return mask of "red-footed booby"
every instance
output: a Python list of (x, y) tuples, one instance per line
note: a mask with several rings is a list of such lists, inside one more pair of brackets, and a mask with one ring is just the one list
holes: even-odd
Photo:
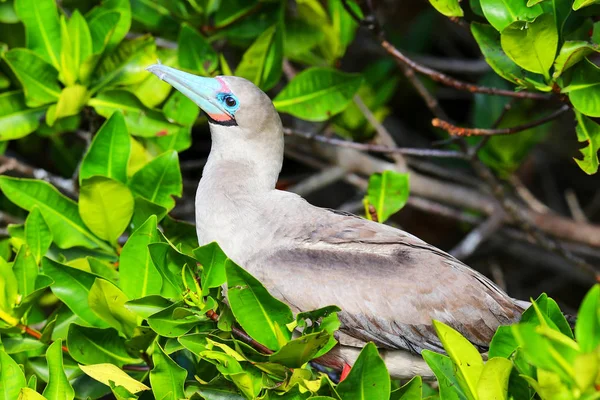
[(378, 346), (392, 376), (398, 378), (412, 377), (416, 374), (431, 376), (431, 372), (419, 355), (422, 349), (444, 352), (433, 328), (432, 319), (444, 322), (460, 332), (481, 351), (486, 351), (497, 326), (518, 322), (523, 311), (521, 303), (511, 298), (487, 278), (446, 253), (401, 230), (351, 215), (313, 206), (298, 195), (274, 188), (283, 163), (284, 140), (281, 120), (269, 97), (249, 81), (235, 76), (200, 77), (156, 63), (147, 69), (195, 102), (207, 114), (212, 138), (212, 147), (199, 184), (196, 197), (196, 222), (199, 245), (216, 241), (230, 258), (247, 270), (263, 283), (270, 293), (289, 305), (295, 313), (335, 304), (341, 308), (339, 346), (324, 358), (327, 364), (340, 369), (346, 363), (352, 365), (364, 343), (371, 340)]

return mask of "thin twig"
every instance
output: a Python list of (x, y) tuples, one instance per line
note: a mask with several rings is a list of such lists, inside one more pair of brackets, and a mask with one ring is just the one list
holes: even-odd
[(513, 127), (507, 128), (495, 128), (490, 129), (482, 128), (466, 128), (457, 126), (447, 121), (435, 117), (431, 122), (434, 127), (438, 127), (447, 131), (450, 135), (459, 136), (486, 136), (509, 135), (521, 132), (531, 128), (539, 126), (549, 122), (555, 119), (564, 113), (571, 109), (569, 106), (565, 105), (545, 117)]
[(346, 140), (314, 134), (309, 132), (304, 132), (289, 128), (282, 129), (286, 135), (290, 135), (302, 137), (306, 139), (341, 147), (345, 147), (368, 152), (388, 154), (397, 154), (408, 155), (416, 157), (426, 157), (449, 158), (468, 159), (463, 153), (456, 151), (442, 150), (394, 147), (390, 147), (381, 145), (369, 144), (353, 142)]
[[(232, 325), (232, 333), (236, 336), (241, 340), (264, 354), (273, 354), (273, 351), (253, 339), (246, 333), (242, 330)], [(206, 314), (207, 317), (216, 322), (218, 322), (219, 316), (217, 313), (210, 309)]]
[(459, 259), (464, 260), (474, 253), (479, 246), (481, 244), (498, 230), (502, 227), (504, 219), (504, 212), (500, 209), (492, 215), (486, 220), (473, 230), (456, 246), (450, 252), (453, 256)]
[(587, 223), (588, 221), (587, 217), (582, 209), (576, 194), (573, 189), (567, 189), (565, 192), (565, 199), (568, 205), (574, 220), (580, 222)]
[(304, 197), (328, 185), (338, 181), (344, 177), (347, 173), (342, 167), (328, 167), (322, 171), (315, 174), (286, 189), (287, 191), (292, 192)]

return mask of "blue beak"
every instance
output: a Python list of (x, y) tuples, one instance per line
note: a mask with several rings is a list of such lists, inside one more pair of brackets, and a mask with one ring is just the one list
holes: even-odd
[(228, 92), (222, 81), (215, 78), (208, 78), (195, 75), (158, 63), (145, 68), (150, 72), (154, 74), (162, 80), (168, 83), (183, 94), (190, 99), (197, 105), (212, 119), (216, 121), (223, 122), (234, 120), (233, 116), (221, 105), (218, 98), (218, 94), (222, 92)]

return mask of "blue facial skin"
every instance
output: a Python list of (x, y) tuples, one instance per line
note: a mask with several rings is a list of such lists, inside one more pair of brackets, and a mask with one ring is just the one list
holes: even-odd
[(222, 81), (218, 79), (198, 76), (160, 64), (155, 64), (146, 69), (153, 73), (189, 98), (205, 112), (210, 121), (216, 124), (228, 126), (233, 126), (237, 125), (234, 116), (235, 112), (239, 109), (239, 102), (235, 95), (222, 91), (227, 89)]

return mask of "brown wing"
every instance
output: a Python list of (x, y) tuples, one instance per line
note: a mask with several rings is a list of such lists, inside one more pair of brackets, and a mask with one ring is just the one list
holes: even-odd
[(516, 322), (523, 311), (512, 299), (485, 277), (446, 253), (400, 230), (355, 217), (336, 214), (322, 210), (323, 214), (316, 226), (309, 229), (305, 226), (302, 231), (311, 233), (302, 240), (297, 240), (291, 248), (276, 250), (265, 256), (259, 254), (249, 262), (252, 273), (257, 273), (270, 291), (299, 312), (334, 304), (341, 308), (342, 332), (357, 339), (375, 342), (379, 347), (404, 349), (419, 353), (423, 349), (443, 351), (431, 323), (432, 319), (440, 320), (456, 329), (481, 350), (486, 349), (498, 325)]

